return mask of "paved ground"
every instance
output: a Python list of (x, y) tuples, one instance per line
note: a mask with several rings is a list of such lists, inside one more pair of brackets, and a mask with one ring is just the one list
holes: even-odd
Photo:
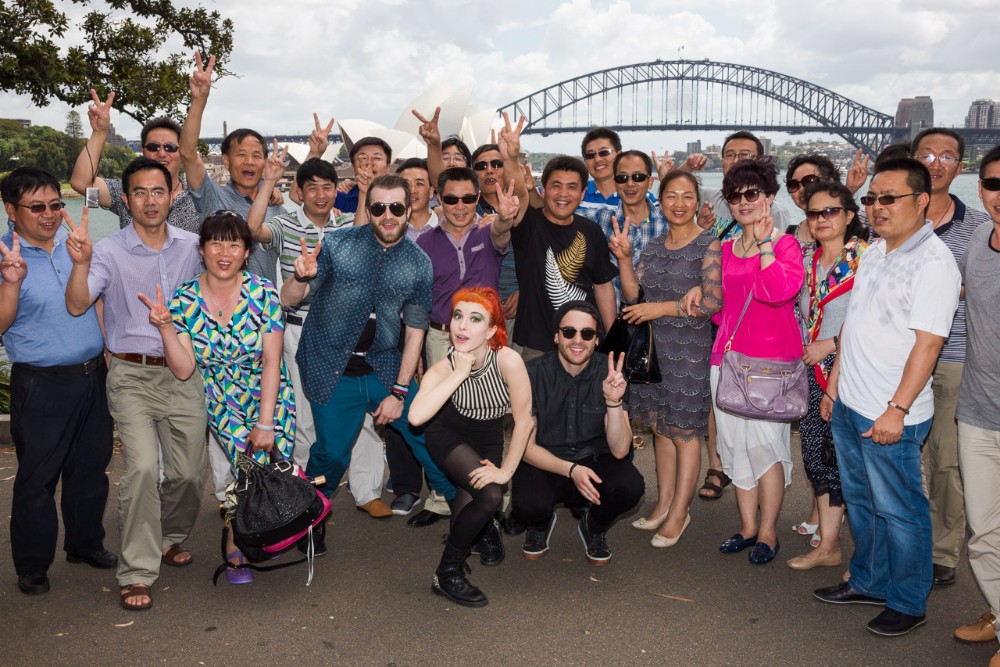
[[(138, 613), (120, 610), (114, 575), (58, 559), (50, 571), (51, 593), (30, 598), (19, 593), (10, 559), (7, 525), (0, 536), (0, 665), (246, 665), (306, 661), (342, 665), (666, 665), (986, 665), (995, 647), (964, 647), (951, 639), (953, 627), (978, 617), (985, 607), (965, 561), (961, 564), (957, 585), (931, 593), (928, 625), (901, 639), (877, 638), (863, 628), (879, 610), (871, 607), (836, 607), (813, 600), (811, 590), (840, 581), (841, 567), (795, 573), (783, 561), (809, 547), (788, 529), (808, 510), (807, 483), (798, 466), (780, 524), (782, 541), (780, 557), (767, 567), (752, 567), (744, 554), (725, 556), (716, 551), (718, 543), (738, 528), (732, 488), (720, 502), (694, 501), (692, 524), (677, 547), (661, 551), (648, 547), (649, 536), (621, 522), (608, 536), (615, 558), (609, 567), (595, 569), (586, 563), (570, 512), (560, 509), (551, 551), (541, 561), (529, 562), (519, 556), (520, 538), (507, 537), (508, 559), (499, 568), (484, 568), (472, 557), (472, 580), (490, 596), (490, 605), (477, 611), (458, 607), (430, 592), (431, 575), (439, 557), (443, 523), (424, 529), (408, 528), (399, 517), (377, 522), (356, 510), (345, 492), (335, 499), (328, 554), (317, 561), (315, 581), (306, 589), (304, 566), (261, 575), (250, 586), (211, 585), (210, 577), (218, 561), (220, 522), (209, 494), (190, 542), (196, 563), (183, 569), (165, 567), (154, 589), (154, 609)], [(0, 506), (7, 517), (16, 462), (11, 449), (0, 450)], [(112, 497), (107, 510), (108, 547), (114, 551), (119, 544)], [(652, 485), (652, 455), (650, 447), (637, 452), (637, 463)], [(115, 496), (124, 458), (116, 454), (110, 472)]]

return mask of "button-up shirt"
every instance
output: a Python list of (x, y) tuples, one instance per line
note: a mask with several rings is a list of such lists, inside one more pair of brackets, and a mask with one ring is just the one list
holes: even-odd
[[(637, 224), (628, 224), (626, 228), (632, 249), (632, 259), (633, 267), (637, 269), (642, 249), (649, 244), (651, 240), (667, 233), (669, 229), (669, 224), (657, 202), (648, 202), (648, 216)], [(623, 204), (619, 204), (615, 209), (602, 208), (593, 210), (593, 218), (601, 227), (609, 243), (614, 231), (612, 217), (616, 219), (620, 227), (625, 225), (625, 213)], [(613, 281), (618, 299), (621, 300), (620, 278), (616, 276)], [(617, 267), (618, 259), (612, 252), (611, 260)]]

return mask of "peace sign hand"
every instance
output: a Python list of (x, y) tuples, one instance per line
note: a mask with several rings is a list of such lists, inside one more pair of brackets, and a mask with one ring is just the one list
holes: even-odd
[(326, 127), (322, 127), (317, 113), (313, 112), (315, 127), (314, 131), (309, 136), (308, 141), (310, 148), (310, 153), (319, 157), (324, 155), (329, 145), (329, 136), (336, 120), (332, 117)]
[(520, 153), (520, 136), (526, 121), (525, 117), (522, 115), (519, 120), (517, 126), (512, 128), (510, 120), (507, 112), (503, 112), (504, 126), (501, 130), (497, 142), (498, 146), (502, 155), (511, 160), (517, 160)]
[(774, 222), (771, 213), (771, 202), (765, 197), (762, 204), (760, 214), (753, 226), (753, 232), (755, 240), (758, 241), (771, 237), (774, 230)]
[(651, 151), (650, 154), (657, 173), (658, 179), (662, 181), (665, 177), (674, 167), (674, 160), (670, 157), (665, 155), (661, 160), (657, 158), (655, 151)]
[(109, 95), (106, 101), (102, 102), (94, 89), (91, 87), (90, 92), (93, 102), (88, 108), (88, 116), (93, 132), (108, 132), (110, 128), (110, 112), (115, 96), (114, 91), (110, 91)]
[(853, 193), (857, 192), (864, 184), (867, 180), (868, 176), (868, 171), (869, 155), (863, 155), (863, 151), (859, 149), (856, 154), (852, 164), (847, 173), (845, 186)]
[(88, 231), (89, 209), (85, 207), (82, 211), (79, 227), (74, 224), (65, 208), (61, 211), (62, 217), (70, 230), (66, 242), (67, 250), (74, 264), (86, 264), (91, 260), (93, 247)]
[(501, 220), (507, 221), (516, 219), (520, 209), (520, 202), (519, 197), (514, 194), (514, 182), (512, 178), (505, 192), (499, 181), (495, 184), (496, 188), (498, 204), (497, 211)]
[(616, 258), (623, 261), (631, 261), (633, 250), (628, 233), (630, 226), (629, 218), (626, 215), (624, 229), (620, 227), (616, 216), (612, 216), (612, 221), (613, 233), (609, 240), (609, 248)]
[(203, 68), (203, 63), (200, 51), (195, 52), (196, 67), (189, 80), (189, 87), (193, 99), (207, 99), (210, 94), (212, 82), (213, 73), (216, 60), (214, 55), (210, 56), (207, 66)]
[(426, 118), (414, 109), (410, 111), (422, 124), (418, 129), (419, 135), (427, 145), (440, 145), (441, 141), (440, 130), (438, 124), (441, 109), (437, 106), (431, 119)]
[(294, 262), (294, 275), (296, 280), (300, 282), (307, 282), (316, 276), (318, 271), (318, 258), (322, 245), (318, 242), (313, 250), (309, 251), (305, 238), (300, 237), (300, 241), (301, 255)]
[(155, 303), (142, 293), (138, 293), (138, 298), (150, 309), (149, 318), (149, 323), (158, 329), (162, 330), (170, 325), (173, 320), (168, 308), (164, 305), (161, 285), (157, 284), (156, 289), (156, 299)]
[(608, 374), (602, 384), (602, 390), (606, 401), (611, 402), (621, 402), (628, 384), (622, 372), (626, 354), (621, 352), (617, 365), (614, 361), (614, 353), (608, 354)]
[(11, 248), (9, 248), (0, 240), (0, 254), (2, 254), (2, 260), (0, 260), (0, 275), (5, 283), (18, 284), (23, 280), (27, 272), (27, 267), (20, 253), (20, 242), (17, 233), (13, 231)]
[(269, 183), (276, 183), (283, 175), (286, 167), (285, 160), (288, 148), (286, 145), (279, 153), (279, 146), (276, 137), (273, 142), (273, 149), (265, 164), (264, 176), (264, 180)]

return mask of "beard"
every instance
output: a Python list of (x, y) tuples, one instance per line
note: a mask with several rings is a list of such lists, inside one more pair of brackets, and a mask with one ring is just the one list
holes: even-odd
[(381, 226), (374, 222), (370, 223), (377, 238), (383, 245), (392, 245), (399, 241), (405, 234), (409, 223), (405, 220), (399, 220), (399, 225), (396, 231), (390, 233), (383, 230)]

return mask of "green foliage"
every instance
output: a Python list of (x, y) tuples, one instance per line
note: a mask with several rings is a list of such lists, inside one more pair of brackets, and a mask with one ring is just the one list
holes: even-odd
[(75, 139), (84, 139), (84, 133), (80, 115), (76, 110), (71, 110), (67, 113), (65, 133), (68, 137)]
[[(19, 131), (11, 134), (5, 138), (4, 125), (0, 123), (0, 172), (8, 171), (19, 166), (34, 166), (47, 170), (62, 181), (69, 180), (76, 159), (86, 142), (81, 138), (73, 138), (64, 133), (46, 126), (35, 126), (25, 129), (18, 125)], [(124, 168), (136, 155), (133, 150), (105, 144), (97, 174), (104, 177), (119, 177)]]
[(136, 153), (129, 148), (125, 148), (106, 144), (104, 147), (100, 163), (98, 167), (98, 175), (104, 178), (120, 178), (123, 171), (128, 164), (136, 157)]
[[(193, 65), (193, 51), (216, 56), (215, 72), (220, 76), (231, 74), (225, 68), (232, 50), (233, 21), (201, 7), (176, 7), (168, 0), (71, 0), (0, 0), (0, 90), (29, 95), (35, 105), (45, 106), (54, 98), (75, 106), (90, 101), (89, 90), (92, 85), (104, 99), (110, 90), (116, 91), (115, 108), (142, 123), (155, 116), (166, 114), (179, 119), (189, 100), (187, 80)], [(82, 5), (92, 9), (78, 24), (84, 35), (84, 45), (70, 45), (65, 38), (69, 22), (64, 10), (72, 5)], [(175, 51), (163, 52), (167, 39), (182, 46)]]

